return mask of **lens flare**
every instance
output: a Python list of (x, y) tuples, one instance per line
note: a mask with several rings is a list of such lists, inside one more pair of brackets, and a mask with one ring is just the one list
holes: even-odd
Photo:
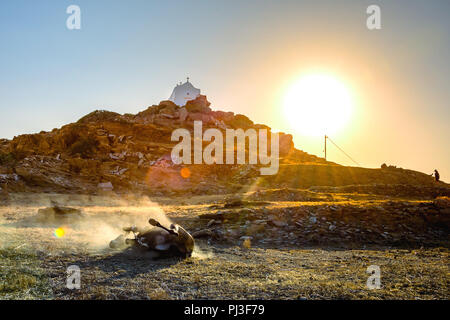
[(180, 175), (184, 178), (186, 179), (190, 177), (191, 173), (189, 169), (189, 168), (184, 167), (184, 169), (183, 167), (180, 171)]
[(60, 238), (61, 238), (65, 235), (65, 231), (64, 229), (60, 227), (60, 228), (55, 229), (54, 232), (55, 237)]

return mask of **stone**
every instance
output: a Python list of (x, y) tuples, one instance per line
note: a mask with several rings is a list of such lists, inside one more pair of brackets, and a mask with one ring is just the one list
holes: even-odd
[(233, 120), (230, 123), (230, 125), (237, 129), (240, 128), (245, 129), (250, 127), (253, 125), (253, 121), (251, 121), (247, 116), (240, 114), (236, 114), (238, 115), (235, 115)]
[(192, 121), (202, 121), (203, 117), (204, 116), (200, 113), (188, 113), (188, 117), (187, 118)]
[(211, 113), (215, 119), (216, 119), (219, 121), (226, 122), (224, 123), (232, 121), (234, 118), (234, 113), (232, 112), (216, 111), (211, 112)]
[(250, 249), (251, 247), (251, 240), (250, 238), (246, 238), (242, 243), (242, 247), (246, 249)]
[(126, 240), (124, 235), (120, 235), (115, 239), (110, 241), (109, 246), (110, 248), (114, 249), (118, 249), (122, 248), (126, 246), (125, 241)]
[(187, 118), (189, 113), (188, 112), (185, 107), (184, 107), (179, 110), (179, 120), (183, 122), (186, 121)]
[(447, 208), (450, 208), (450, 198), (448, 197), (439, 197), (434, 200), (434, 205), (439, 208), (443, 209)]
[(160, 110), (177, 110), (179, 108), (173, 101), (169, 100), (164, 100), (159, 103)]
[(288, 134), (280, 133), (279, 138), (279, 154), (283, 156), (286, 155), (287, 155), (294, 149), (293, 136), (290, 134)]
[(251, 224), (248, 228), (247, 226), (246, 233), (248, 235), (254, 235), (260, 233), (262, 233), (265, 229), (265, 224)]
[(288, 223), (284, 222), (286, 221), (275, 220), (271, 220), (271, 223), (278, 227), (284, 227), (288, 226)]
[(256, 224), (263, 224), (267, 222), (266, 220), (258, 219), (256, 220), (254, 220), (253, 223)]
[(211, 103), (208, 101), (205, 95), (200, 95), (195, 99), (191, 100), (187, 102), (185, 106), (186, 110), (190, 113), (207, 113), (212, 111), (209, 107)]
[(106, 182), (102, 183), (99, 183), (97, 187), (102, 190), (105, 191), (112, 191), (114, 188), (111, 182)]
[(192, 233), (191, 235), (195, 238), (212, 237), (214, 234), (212, 230), (208, 229), (204, 229)]
[(40, 223), (59, 224), (69, 223), (76, 222), (82, 219), (85, 215), (79, 209), (67, 207), (54, 206), (50, 207), (44, 208), (39, 209), (36, 215), (33, 220), (34, 220)]

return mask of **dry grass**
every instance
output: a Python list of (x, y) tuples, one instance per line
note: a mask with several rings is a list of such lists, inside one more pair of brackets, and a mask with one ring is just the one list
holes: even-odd
[[(444, 248), (406, 250), (381, 248), (368, 250), (342, 250), (330, 248), (326, 250), (318, 248), (300, 249), (253, 248), (245, 249), (235, 246), (215, 246), (207, 257), (195, 257), (184, 260), (153, 260), (137, 259), (117, 253), (92, 257), (81, 256), (49, 259), (44, 263), (49, 269), (55, 284), (53, 288), (56, 298), (63, 299), (301, 299), (448, 299), (449, 276), (448, 271), (448, 249)], [(64, 288), (64, 275), (59, 272), (60, 268), (69, 264), (79, 264), (82, 271), (82, 289), (70, 291)], [(371, 265), (379, 265), (381, 269), (381, 290), (369, 290), (366, 285), (368, 274), (366, 268)], [(206, 243), (199, 244), (206, 249)]]
[[(90, 250), (78, 233), (69, 234), (65, 239), (54, 239), (51, 227), (11, 227), (10, 225), (35, 213), (37, 208), (17, 206), (0, 210), (0, 240), (3, 246), (0, 250), (0, 299), (237, 299), (449, 299), (450, 274), (448, 269), (449, 255), (448, 246), (424, 248), (412, 247), (408, 249), (392, 248), (384, 246), (349, 249), (330, 247), (305, 247), (299, 244), (280, 247), (273, 243), (262, 244), (252, 240), (251, 246), (242, 246), (242, 239), (233, 244), (202, 240), (197, 241), (198, 247), (193, 257), (185, 260), (171, 259), (153, 260), (149, 257), (126, 252), (102, 249)], [(205, 196), (181, 207), (176, 200), (162, 207), (172, 219), (198, 224), (197, 215), (211, 211), (209, 206), (217, 200), (215, 196), (208, 200)], [(78, 265), (81, 270), (81, 290), (66, 289), (66, 268), (70, 265)], [(379, 265), (381, 269), (381, 290), (370, 290), (365, 286), (369, 275), (366, 271), (369, 265)], [(297, 203), (270, 203), (270, 208), (297, 205)], [(364, 200), (355, 199), (359, 206), (369, 205)]]
[(40, 262), (37, 256), (33, 253), (25, 251), (17, 250), (13, 248), (0, 249), (0, 264), (1, 268), (0, 273), (0, 299), (40, 299), (50, 297), (52, 293), (50, 285), (44, 269), (40, 266)]

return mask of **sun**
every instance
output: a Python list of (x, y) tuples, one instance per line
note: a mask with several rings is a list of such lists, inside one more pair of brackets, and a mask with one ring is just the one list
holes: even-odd
[(352, 112), (353, 106), (352, 97), (349, 90), (344, 83), (331, 75), (321, 74), (310, 74), (302, 77), (294, 84), (290, 87), (285, 96), (284, 101), (284, 113), (294, 130), (301, 134), (310, 136), (331, 135), (337, 132), (341, 129), (349, 122)]

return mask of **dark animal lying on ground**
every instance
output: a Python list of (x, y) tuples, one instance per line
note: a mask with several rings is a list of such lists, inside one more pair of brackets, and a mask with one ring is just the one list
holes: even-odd
[[(157, 227), (149, 230), (141, 230), (134, 226), (126, 228), (124, 227), (125, 235), (121, 235), (110, 242), (110, 248), (119, 248), (129, 246), (145, 250), (155, 251), (164, 256), (173, 256), (190, 257), (194, 249), (194, 238), (182, 227), (176, 224), (171, 224), (169, 228), (164, 227), (157, 221), (151, 218), (149, 222), (152, 226)], [(130, 231), (135, 237), (131, 239), (127, 239), (126, 236)]]

